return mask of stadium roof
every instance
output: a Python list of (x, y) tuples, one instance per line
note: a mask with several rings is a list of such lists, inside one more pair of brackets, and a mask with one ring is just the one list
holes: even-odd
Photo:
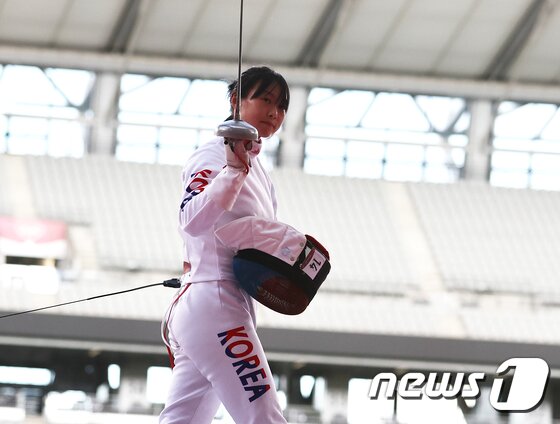
[[(244, 57), (246, 63), (269, 63), (286, 71), (292, 83), (403, 90), (455, 92), (462, 94), (501, 96), (512, 91), (502, 92), (506, 84), (529, 85), (538, 90), (519, 98), (546, 98), (546, 88), (560, 84), (560, 52), (555, 45), (560, 36), (560, 8), (557, 0), (466, 0), (459, 2), (444, 0), (246, 0), (245, 4)], [(42, 66), (79, 67), (117, 72), (127, 71), (158, 74), (181, 74), (213, 78), (234, 75), (237, 53), (239, 2), (228, 0), (100, 0), (93, 2), (74, 0), (1, 0), (0, 5), (0, 62), (37, 64)], [(556, 86), (552, 100), (559, 99)], [(430, 85), (434, 79), (440, 82)]]

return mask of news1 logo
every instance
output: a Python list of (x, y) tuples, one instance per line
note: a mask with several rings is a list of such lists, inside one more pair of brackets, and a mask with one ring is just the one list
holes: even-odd
[[(537, 408), (543, 401), (550, 376), (550, 370), (548, 365), (542, 358), (527, 357), (510, 358), (499, 365), (493, 378), (490, 394), (490, 403), (495, 410), (503, 412), (528, 412)], [(373, 400), (379, 399), (382, 382), (387, 384), (385, 398), (394, 399), (397, 393), (404, 399), (421, 399), (424, 395), (431, 399), (455, 399), (460, 397), (466, 400), (473, 399), (478, 399), (481, 393), (479, 383), (486, 380), (486, 374), (479, 372), (469, 374), (448, 372), (423, 374), (418, 372), (405, 373), (398, 382), (395, 373), (385, 372), (376, 375), (373, 379), (370, 387), (369, 398)]]

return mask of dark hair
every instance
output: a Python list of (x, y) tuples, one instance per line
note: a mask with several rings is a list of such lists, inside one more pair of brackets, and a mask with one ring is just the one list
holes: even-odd
[[(290, 94), (289, 87), (284, 77), (279, 73), (266, 66), (256, 66), (248, 69), (243, 72), (241, 76), (242, 81), (241, 88), (241, 99), (247, 98), (251, 90), (255, 89), (252, 98), (258, 97), (272, 88), (277, 86), (280, 90), (278, 98), (278, 106), (287, 111), (290, 100)], [(228, 85), (228, 98), (231, 100), (233, 96), (237, 91), (237, 79)], [(233, 119), (232, 115), (227, 119)]]

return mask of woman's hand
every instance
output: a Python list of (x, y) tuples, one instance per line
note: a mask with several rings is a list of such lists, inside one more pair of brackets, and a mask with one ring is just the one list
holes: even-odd
[(227, 165), (232, 168), (245, 171), (247, 174), (249, 171), (249, 167), (251, 167), (250, 158), (248, 152), (252, 149), (252, 145), (253, 141), (249, 140), (234, 139), (228, 138), (224, 140), (225, 148)]

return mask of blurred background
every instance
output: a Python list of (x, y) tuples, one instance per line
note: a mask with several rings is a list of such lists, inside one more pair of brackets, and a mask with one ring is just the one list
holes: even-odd
[[(273, 370), (285, 416), (290, 423), (560, 423), (560, 67), (560, 2), (556, 0), (245, 0), (244, 67), (265, 63), (282, 73), (291, 85), (292, 102), (281, 132), (265, 141), (264, 156), (279, 198), (279, 219), (320, 240), (330, 250), (333, 270), (309, 308), (301, 316), (283, 316), (261, 307), (258, 312), (259, 332)], [(230, 114), (225, 87), (236, 76), (239, 4), (230, 0), (0, 0), (0, 315), (126, 290), (181, 275), (181, 242), (175, 226), (181, 197), (180, 168), (199, 145), (212, 137), (215, 127)], [(155, 423), (163, 405), (171, 371), (160, 335), (160, 322), (174, 290), (156, 287), (0, 320), (0, 423)], [(478, 400), (411, 400), (369, 396), (372, 378), (379, 373), (486, 373)], [(545, 358), (552, 372), (542, 404), (530, 413), (498, 413), (488, 401), (497, 366), (512, 357)], [(215, 423), (232, 423), (225, 410), (219, 410)], [(502, 378), (511, 384), (513, 370)]]

